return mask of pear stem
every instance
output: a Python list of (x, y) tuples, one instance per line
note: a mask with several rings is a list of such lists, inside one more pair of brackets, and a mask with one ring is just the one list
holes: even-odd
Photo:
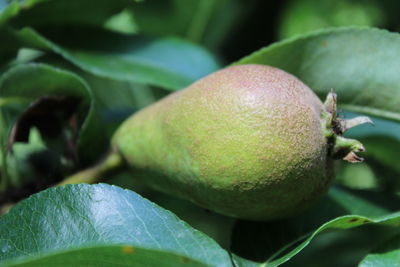
[(124, 160), (118, 152), (112, 151), (107, 155), (105, 159), (98, 164), (90, 168), (81, 171), (71, 176), (66, 178), (55, 186), (59, 186), (69, 184), (87, 183), (91, 184), (99, 182), (105, 179), (106, 177), (116, 173), (123, 169), (124, 165)]

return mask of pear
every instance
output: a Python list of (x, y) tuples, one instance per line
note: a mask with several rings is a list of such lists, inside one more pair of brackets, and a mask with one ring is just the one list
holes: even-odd
[(329, 93), (325, 104), (303, 83), (294, 76), (282, 70), (270, 66), (250, 64), (227, 67), (199, 80), (181, 91), (176, 92), (136, 113), (129, 118), (121, 125), (112, 138), (112, 157), (118, 156), (133, 170), (134, 178), (154, 189), (187, 199), (205, 208), (226, 215), (249, 220), (270, 220), (288, 217), (296, 214), (316, 202), (328, 189), (334, 178), (334, 159), (343, 158), (351, 162), (362, 161), (354, 152), (364, 151), (364, 147), (358, 141), (342, 137), (343, 132), (349, 128), (365, 122), (371, 122), (366, 116), (347, 121), (336, 118), (336, 96), (333, 92)]

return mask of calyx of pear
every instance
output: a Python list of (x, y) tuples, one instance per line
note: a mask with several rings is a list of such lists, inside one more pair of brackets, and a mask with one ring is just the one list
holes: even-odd
[(363, 145), (356, 140), (344, 138), (342, 134), (348, 129), (363, 123), (372, 123), (368, 116), (345, 120), (338, 117), (336, 109), (336, 94), (331, 90), (324, 103), (303, 83), (294, 76), (280, 69), (264, 65), (248, 64), (228, 67), (214, 73), (134, 114), (124, 122), (116, 132), (112, 140), (112, 153), (102, 164), (66, 180), (67, 183), (81, 182), (83, 177), (99, 177), (123, 162), (132, 169), (133, 177), (154, 189), (187, 199), (203, 207), (226, 215), (249, 220), (270, 220), (292, 216), (310, 206), (326, 192), (334, 177), (334, 160), (342, 158), (350, 162), (359, 162), (363, 160), (356, 153), (364, 151)]

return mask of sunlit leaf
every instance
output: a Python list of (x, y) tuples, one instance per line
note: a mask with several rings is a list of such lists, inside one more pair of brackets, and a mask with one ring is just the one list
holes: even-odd
[[(66, 261), (72, 266), (77, 266), (85, 261), (87, 265), (106, 266), (100, 264), (112, 263), (114, 258), (116, 263), (122, 263), (126, 266), (141, 266), (134, 263), (128, 264), (129, 260), (134, 258), (145, 266), (149, 263), (151, 267), (161, 263), (155, 258), (172, 260), (171, 266), (187, 263), (196, 266), (232, 266), (228, 253), (222, 249), (210, 238), (189, 226), (171, 213), (161, 208), (131, 191), (103, 184), (97, 185), (88, 185), (80, 184), (48, 189), (21, 202), (8, 213), (0, 218), (0, 262), (0, 266), (13, 266), (19, 262), (24, 262), (28, 266), (52, 266), (56, 263)], [(103, 256), (94, 257), (95, 252), (102, 252)]]

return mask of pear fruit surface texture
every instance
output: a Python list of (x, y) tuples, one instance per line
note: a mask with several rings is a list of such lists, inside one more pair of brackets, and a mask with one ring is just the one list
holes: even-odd
[[(114, 136), (112, 142), (113, 147), (137, 173), (134, 178), (155, 189), (190, 200), (205, 208), (227, 215), (250, 220), (267, 220), (287, 217), (295, 214), (309, 206), (327, 191), (333, 177), (333, 159), (329, 154), (329, 144), (324, 129), (325, 106), (309, 88), (294, 76), (276, 68), (262, 65), (239, 65), (225, 68), (197, 81), (185, 89), (174, 93), (135, 114), (122, 124)], [(139, 171), (149, 171), (152, 175), (139, 175)]]

